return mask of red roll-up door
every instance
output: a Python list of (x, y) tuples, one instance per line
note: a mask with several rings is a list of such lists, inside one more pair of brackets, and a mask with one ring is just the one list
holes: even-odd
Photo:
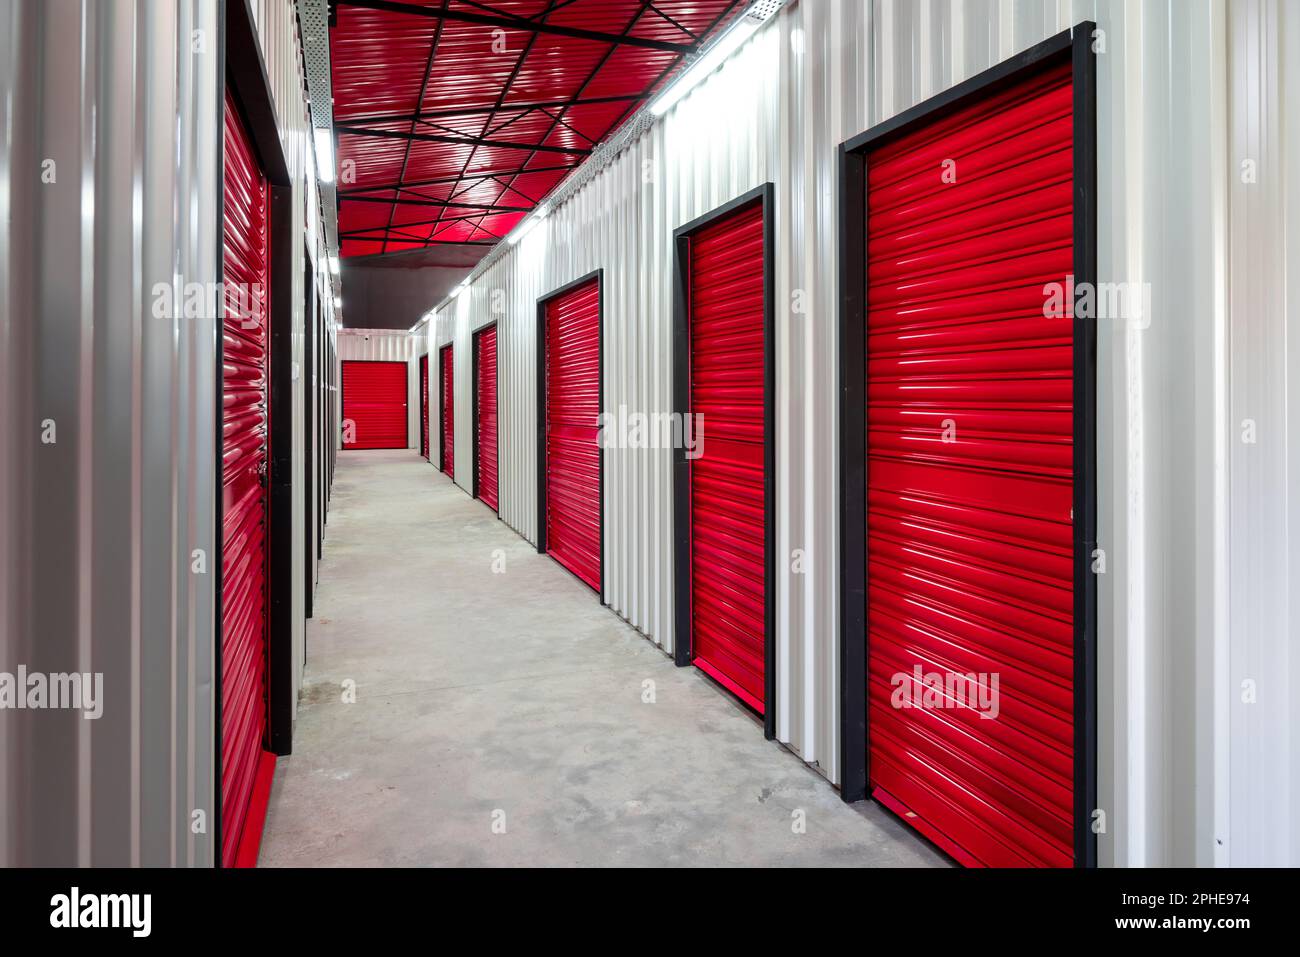
[(695, 664), (762, 714), (765, 706), (766, 569), (765, 463), (766, 448), (764, 350), (764, 241), (762, 204), (757, 202), (704, 227), (689, 238), (690, 412), (703, 418), (704, 454), (690, 461), (691, 573), (691, 650)]
[[(1044, 316), (1046, 284), (1065, 282), (1073, 263), (1072, 88), (1068, 63), (905, 135), (867, 155), (868, 332), (868, 778), (874, 794), (964, 863), (993, 866), (1069, 866), (1073, 861), (1073, 358), (1072, 319)], [(947, 683), (954, 675), (975, 675), (980, 687)]]
[(342, 376), (345, 431), (343, 448), (348, 449), (408, 449), (407, 363), (391, 361), (345, 360), (342, 364)]
[(224, 125), (224, 173), (223, 470), (221, 705), (221, 792), (222, 862), (227, 866), (255, 864), (275, 758), (263, 749), (267, 725), (267, 584), (268, 352), (268, 216), (267, 184), (248, 135), (232, 100), (226, 97)]
[(440, 350), (439, 357), (440, 366), (441, 420), (442, 424), (441, 441), (441, 468), (449, 478), (454, 478), (455, 473), (454, 410), (454, 357), (452, 345), (447, 345)]
[(421, 409), (421, 439), (420, 452), (422, 457), (429, 458), (430, 454), (429, 440), (430, 436), (429, 423), (429, 379), (428, 354), (420, 356), (419, 363), (420, 395)]
[(497, 414), (497, 328), (493, 326), (479, 332), (475, 337), (476, 359), (476, 401), (477, 485), (479, 498), (494, 510), (498, 510), (498, 437)]
[(600, 409), (600, 290), (598, 278), (546, 301), (546, 549), (558, 562), (598, 592), (601, 588), (601, 478), (598, 433)]

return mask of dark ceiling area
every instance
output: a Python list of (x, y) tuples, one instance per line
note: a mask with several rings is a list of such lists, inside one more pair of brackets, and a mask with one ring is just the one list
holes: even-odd
[(605, 138), (638, 110), (708, 38), (745, 7), (739, 0), (462, 0), (332, 0), (330, 33), (335, 126), (337, 141), (340, 246), (343, 257), (370, 256), (456, 244), (483, 253), (502, 238)]
[(379, 255), (350, 257), (343, 266), (345, 307), (342, 324), (348, 328), (391, 329), (409, 329), (417, 323), (432, 304), (446, 297), (470, 272), (485, 252), (481, 247), (444, 243), (413, 250)]

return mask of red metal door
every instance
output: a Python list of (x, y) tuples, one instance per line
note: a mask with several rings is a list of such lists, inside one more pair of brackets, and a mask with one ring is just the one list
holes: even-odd
[(498, 510), (498, 437), (497, 414), (497, 328), (492, 326), (476, 334), (476, 370), (477, 484), (479, 498), (494, 510)]
[(868, 510), (867, 573), (869, 783), (877, 797), (968, 866), (1067, 866), (1073, 863), (1073, 492), (1072, 319), (1045, 316), (1046, 287), (1072, 272), (1072, 88), (1068, 63), (910, 133), (867, 155)]
[(391, 361), (346, 360), (342, 363), (344, 435), (343, 448), (348, 449), (408, 449), (407, 363)]
[(430, 457), (429, 438), (429, 379), (428, 354), (420, 356), (419, 363), (420, 397), (421, 409), (421, 437), (420, 454), (427, 459)]
[(765, 703), (766, 569), (765, 452), (769, 437), (765, 434), (764, 315), (764, 241), (762, 204), (757, 202), (707, 225), (689, 238), (690, 413), (702, 419), (703, 454), (690, 463), (691, 575), (691, 647), (694, 664), (763, 714)]
[(447, 476), (454, 479), (455, 469), (454, 416), (454, 358), (452, 345), (447, 345), (440, 350), (439, 359), (441, 371), (440, 380), (441, 401), (442, 405), (441, 419), (442, 423), (441, 466)]
[(546, 302), (546, 550), (564, 567), (599, 592), (601, 588), (601, 478), (598, 433), (600, 409), (600, 282), (595, 279)]
[(267, 184), (246, 131), (231, 98), (226, 97), (224, 125), (224, 179), (223, 470), (221, 705), (222, 862), (227, 866), (255, 863), (274, 758), (263, 748), (267, 725), (267, 581), (268, 355), (268, 215)]

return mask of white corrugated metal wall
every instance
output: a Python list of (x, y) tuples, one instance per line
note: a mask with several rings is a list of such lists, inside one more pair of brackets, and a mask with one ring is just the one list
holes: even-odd
[[(221, 558), (215, 521), (219, 316), (177, 315), (195, 286), (214, 291), (221, 255), (220, 229), (223, 71), (221, 5), (205, 2), (8, 0), (0, 5), (0, 354), (6, 414), (0, 417), (0, 467), (2, 657), (35, 670), (104, 672), (104, 715), (87, 723), (74, 713), (0, 722), (0, 767), (22, 769), (0, 780), (0, 859), (5, 864), (210, 865), (213, 855), (215, 619), (220, 610), (212, 575)], [(297, 25), (291, 2), (258, 0), (251, 4), (294, 186), (294, 236), (304, 236), (307, 205), (318, 205), (306, 126)], [(302, 668), (308, 479), (302, 375), (297, 374), (292, 405), (294, 477), (293, 582), (294, 632), (295, 684)], [(305, 250), (299, 241), (293, 257), (293, 363), (303, 370)], [(45, 448), (31, 423), (53, 417), (58, 440)], [(175, 310), (160, 310), (159, 288), (175, 290)], [(318, 227), (305, 236), (321, 263)], [(206, 812), (206, 831), (194, 833), (195, 810)]]
[[(595, 267), (605, 269), (607, 408), (666, 412), (670, 397), (670, 236), (674, 227), (769, 179), (776, 183), (777, 419), (777, 554), (804, 550), (806, 572), (778, 576), (778, 738), (837, 781), (835, 287), (835, 146), (842, 140), (1081, 20), (1098, 23), (1099, 272), (1101, 281), (1147, 284), (1152, 310), (1140, 320), (1102, 321), (1099, 331), (1099, 536), (1108, 556), (1100, 590), (1099, 734), (1103, 864), (1300, 863), (1300, 830), (1288, 813), (1300, 792), (1300, 763), (1290, 731), (1296, 713), (1284, 679), (1297, 676), (1297, 446), (1285, 426), (1297, 399), (1296, 309), (1298, 202), (1281, 171), (1297, 171), (1297, 132), (1281, 104), (1295, 101), (1297, 78), (1282, 65), (1300, 62), (1300, 12), (1279, 0), (1136, 2), (1102, 0), (953, 0), (802, 2), (788, 7), (718, 71), (437, 315), (430, 342), (457, 346), (457, 460), (469, 461), (469, 348), (473, 329), (500, 322), (501, 517), (535, 541), (535, 300)], [(667, 451), (607, 451), (606, 583), (611, 607), (666, 650), (672, 650), (670, 460)], [(1261, 431), (1253, 445), (1239, 437), (1250, 409)], [(1257, 682), (1258, 702), (1243, 701), (1242, 681)], [(1241, 181), (1247, 159), (1256, 160), (1257, 180)]]
[[(221, 557), (215, 526), (218, 317), (184, 315), (184, 296), (214, 290), (220, 261), (221, 64), (219, 6), (206, 2), (7, 0), (0, 4), (0, 406), (0, 658), (6, 670), (103, 673), (102, 716), (90, 722), (73, 710), (5, 712), (0, 730), (0, 865), (208, 865), (212, 863), (214, 621), (217, 608), (212, 570)], [(207, 833), (192, 832), (193, 810), (207, 810)]]
[(1294, 811), (1300, 804), (1300, 708), (1295, 690), (1300, 686), (1300, 4), (1255, 1), (1235, 3), (1228, 25), (1228, 228), (1230, 258), (1227, 265), (1229, 330), (1224, 345), (1230, 358), (1227, 425), (1229, 506), (1227, 516), (1230, 608), (1227, 617), (1231, 640), (1226, 652), (1228, 731), (1218, 797), (1230, 811), (1224, 860), (1232, 864), (1297, 865), (1300, 861), (1300, 826)]

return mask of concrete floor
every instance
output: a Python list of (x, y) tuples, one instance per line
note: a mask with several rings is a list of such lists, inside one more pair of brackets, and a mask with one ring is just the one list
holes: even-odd
[[(306, 671), (292, 754), (278, 763), (261, 852), (261, 866), (572, 866), (778, 865), (880, 867), (947, 865), (946, 858), (871, 802), (846, 807), (826, 780), (776, 743), (763, 740), (761, 725), (694, 668), (676, 668), (667, 656), (598, 602), (594, 594), (413, 452), (367, 451), (340, 454), (314, 619), (308, 624)], [(642, 702), (644, 682), (654, 682), (655, 703)], [(342, 700), (346, 682), (355, 682), (355, 704)], [(804, 811), (805, 833), (794, 833), (795, 811)], [(491, 572), (504, 557), (505, 573)]]

